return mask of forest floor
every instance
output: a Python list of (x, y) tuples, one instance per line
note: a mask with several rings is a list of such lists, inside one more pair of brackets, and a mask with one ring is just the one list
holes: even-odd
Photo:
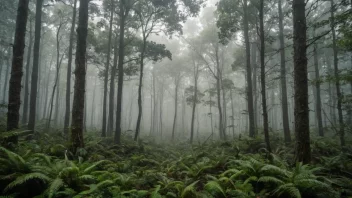
[(153, 198), (170, 197), (194, 198), (199, 197), (242, 197), (246, 198), (271, 197), (307, 197), (312, 198), (352, 197), (352, 160), (351, 147), (347, 148), (345, 152), (340, 152), (340, 148), (335, 140), (327, 138), (312, 139), (312, 165), (294, 164), (293, 144), (285, 146), (282, 140), (272, 141), (273, 153), (268, 153), (264, 147), (263, 140), (244, 137), (236, 140), (226, 142), (210, 141), (191, 145), (187, 142), (158, 144), (148, 137), (137, 143), (124, 137), (123, 145), (113, 145), (110, 138), (103, 139), (92, 135), (86, 135), (86, 147), (73, 156), (69, 153), (64, 139), (58, 135), (48, 134), (40, 134), (29, 140), (23, 140), (15, 147), (6, 149), (0, 146), (0, 191), (3, 197), (40, 197), (59, 198), (73, 197), (78, 198), (141, 197), (149, 197)]

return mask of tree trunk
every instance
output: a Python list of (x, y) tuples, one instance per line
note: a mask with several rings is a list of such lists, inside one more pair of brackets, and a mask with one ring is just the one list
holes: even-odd
[(194, 126), (195, 110), (197, 102), (198, 83), (198, 73), (199, 75), (198, 64), (194, 62), (193, 61), (193, 66), (194, 72), (193, 70), (194, 76), (194, 92), (193, 99), (192, 110), (191, 127), (191, 131), (190, 144), (194, 143), (193, 142), (194, 130)]
[(30, 102), (29, 119), (28, 126), (28, 130), (34, 130), (35, 126), (36, 116), (36, 109), (37, 95), (38, 89), (37, 91), (38, 84), (38, 80), (39, 60), (40, 43), (41, 37), (41, 27), (42, 19), (41, 21), (43, 0), (37, 0), (36, 7), (35, 28), (35, 36), (33, 58), (33, 65), (31, 79), (31, 87)]
[(287, 143), (291, 142), (291, 138), (289, 125), (288, 108), (287, 92), (286, 77), (286, 65), (285, 50), (284, 35), (283, 30), (284, 32), (283, 23), (283, 17), (281, 0), (278, 1), (279, 17), (279, 30), (280, 50), (280, 67), (280, 80), (281, 88), (282, 114), (284, 137), (285, 142)]
[(338, 63), (338, 54), (336, 40), (336, 34), (335, 29), (334, 16), (335, 6), (333, 0), (330, 0), (331, 4), (331, 11), (330, 9), (331, 15), (331, 27), (333, 43), (333, 47), (334, 65), (334, 73), (336, 90), (337, 98), (337, 108), (338, 112), (339, 128), (340, 143), (342, 147), (345, 146), (345, 141), (344, 132), (345, 134), (344, 128), (344, 124), (342, 108), (342, 94), (340, 88), (339, 74)]
[(118, 39), (116, 35), (114, 45), (114, 55), (113, 66), (111, 70), (110, 83), (109, 108), (108, 120), (107, 133), (110, 138), (112, 136), (113, 128), (114, 120), (113, 122), (114, 115), (115, 99), (114, 101), (115, 95), (115, 79), (117, 66), (118, 58)]
[(27, 55), (26, 70), (25, 80), (24, 87), (25, 85), (24, 95), (23, 112), (22, 119), (22, 123), (23, 125), (27, 123), (28, 121), (28, 108), (29, 90), (29, 83), (30, 67), (31, 55), (33, 42), (32, 25), (32, 20), (30, 20), (30, 25), (29, 23), (30, 28), (29, 33), (29, 43)]
[(247, 4), (247, 0), (244, 0), (243, 10), (244, 12), (244, 17), (243, 21), (244, 27), (244, 33), (246, 52), (246, 63), (247, 83), (247, 101), (248, 105), (249, 125), (249, 134), (250, 138), (255, 136), (254, 123), (254, 117), (253, 100), (252, 81), (252, 76), (250, 60), (250, 49), (249, 36), (248, 11)]
[(175, 77), (175, 98), (174, 109), (175, 109), (173, 122), (172, 135), (172, 140), (174, 140), (175, 132), (177, 117), (177, 113), (178, 97), (178, 92), (180, 76), (179, 75)]
[(95, 101), (96, 91), (97, 77), (95, 77), (94, 84), (93, 93), (92, 93), (93, 95), (91, 109), (92, 107), (91, 112), (91, 122), (90, 120), (91, 127), (93, 130), (94, 125), (93, 121), (94, 122), (95, 106)]
[(268, 152), (271, 152), (271, 149), (269, 137), (269, 129), (268, 116), (266, 98), (266, 92), (265, 71), (265, 48), (264, 21), (264, 0), (260, 0), (259, 21), (260, 19), (260, 54), (261, 74), (261, 87), (262, 101), (263, 117), (263, 121), (264, 133), (266, 145)]
[[(8, 79), (10, 74), (11, 70), (9, 62), (10, 57), (8, 57), (6, 61), (6, 67), (7, 65), (6, 69), (7, 68), (5, 75), (5, 81), (3, 89), (3, 104), (5, 104), (6, 100), (6, 96), (10, 97), (8, 96), (10, 95), (5, 93), (10, 90), (10, 88), (9, 86), (9, 90), (7, 90), (8, 85), (9, 81)], [(12, 75), (11, 73), (10, 81), (10, 85), (11, 87), (11, 79)], [(8, 102), (10, 101), (8, 97), (8, 99), (7, 103)], [(22, 66), (23, 68), (23, 64), (22, 62)], [(22, 61), (23, 63), (23, 58)], [(23, 71), (22, 74), (23, 76)], [(22, 85), (21, 86), (22, 88)]]
[(71, 141), (70, 139), (71, 147), (71, 151), (75, 154), (78, 148), (84, 148), (83, 133), (83, 118), (85, 102), (84, 98), (85, 96), (86, 67), (86, 45), (88, 21), (88, 0), (80, 0), (79, 15), (77, 34), (76, 62), (75, 75), (74, 95), (73, 102), (72, 116), (71, 135)]
[[(315, 83), (316, 93), (316, 113), (318, 124), (318, 134), (323, 137), (324, 135), (322, 120), (322, 115), (321, 111), (322, 107), (321, 103), (320, 84), (319, 66), (318, 57), (318, 52), (317, 54), (318, 47), (316, 43), (315, 42), (313, 52), (314, 56), (314, 60), (315, 76), (316, 81), (315, 79), (316, 85)], [(314, 31), (315, 33), (315, 30)]]
[(293, 0), (293, 26), (294, 30), (293, 34), (294, 60), (294, 91), (295, 99), (294, 97), (295, 107), (294, 105), (295, 129), (296, 142), (295, 149), (295, 161), (298, 162), (309, 163), (311, 158), (310, 142), (309, 121), (308, 94), (308, 79), (307, 75), (306, 38), (306, 27), (305, 4), (305, 0)]
[(67, 80), (66, 89), (66, 100), (65, 109), (64, 128), (64, 134), (67, 138), (69, 131), (70, 120), (71, 100), (71, 85), (72, 65), (72, 60), (73, 50), (74, 36), (75, 32), (73, 31), (75, 30), (76, 18), (77, 0), (74, 0), (74, 6), (73, 10), (71, 27), (70, 32), (69, 48), (68, 55), (68, 62), (67, 71), (66, 82)]
[[(18, 128), (19, 120), (20, 99), (21, 87), (21, 83), (23, 72), (23, 57), (25, 45), (25, 39), (26, 27), (28, 15), (28, 8), (29, 0), (19, 0), (18, 5), (16, 21), (16, 25), (15, 34), (13, 49), (12, 66), (8, 96), (9, 104), (8, 102), (7, 125), (7, 132)], [(6, 86), (4, 86), (4, 93), (6, 90)], [(9, 61), (7, 61), (7, 65), (9, 65)], [(9, 70), (9, 66), (7, 66), (7, 70)], [(5, 92), (3, 96), (5, 97)], [(5, 82), (7, 82), (7, 78)]]
[(231, 121), (232, 127), (233, 138), (235, 138), (235, 124), (234, 119), (235, 119), (234, 115), (235, 117), (234, 112), (234, 107), (233, 96), (233, 92), (231, 88), (230, 92), (231, 106), (231, 111), (232, 117)]
[(115, 136), (114, 140), (116, 144), (120, 144), (121, 138), (122, 129), (121, 125), (122, 109), (123, 87), (124, 71), (123, 64), (124, 66), (124, 58), (125, 54), (124, 50), (125, 42), (124, 44), (125, 26), (125, 19), (128, 15), (129, 11), (129, 9), (125, 9), (125, 0), (120, 0), (120, 24), (119, 45), (119, 50), (118, 71), (118, 80), (117, 101), (117, 106), (116, 123), (116, 127)]
[(103, 109), (102, 132), (102, 137), (106, 137), (106, 118), (107, 112), (106, 114), (107, 99), (108, 81), (109, 68), (110, 62), (111, 41), (112, 37), (112, 30), (113, 20), (114, 6), (114, 2), (115, 1), (111, 0), (111, 6), (110, 21), (109, 34), (108, 39), (107, 60), (105, 68), (104, 79), (104, 85), (103, 104)]
[(253, 85), (253, 97), (254, 95), (253, 107), (254, 113), (253, 111), (254, 117), (254, 124), (255, 134), (257, 134), (257, 125), (258, 127), (257, 118), (258, 111), (257, 102), (257, 66), (256, 62), (257, 60), (257, 56), (256, 54), (257, 50), (257, 46), (256, 42), (258, 41), (256, 41), (252, 43), (252, 51), (251, 55), (252, 55), (251, 65), (253, 69), (253, 75), (252, 79)]
[(134, 141), (137, 141), (139, 134), (140, 130), (140, 126), (142, 114), (142, 90), (143, 76), (144, 62), (144, 58), (146, 47), (146, 43), (147, 41), (145, 35), (143, 35), (143, 43), (142, 50), (140, 56), (140, 74), (138, 92), (138, 114), (136, 128), (134, 139)]

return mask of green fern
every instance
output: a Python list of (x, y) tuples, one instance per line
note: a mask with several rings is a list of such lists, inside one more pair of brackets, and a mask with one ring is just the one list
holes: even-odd
[(60, 189), (60, 188), (64, 186), (64, 183), (62, 179), (58, 178), (57, 178), (53, 180), (50, 184), (48, 192), (48, 196), (49, 198), (53, 198), (55, 195)]
[(196, 197), (196, 184), (200, 181), (196, 181), (192, 183), (186, 187), (184, 189), (181, 195), (181, 198), (191, 198)]
[(225, 193), (223, 189), (219, 183), (215, 181), (209, 181), (204, 187), (204, 189), (214, 196), (217, 197), (226, 197)]
[(30, 174), (23, 175), (19, 177), (14, 181), (7, 185), (7, 186), (4, 191), (6, 192), (16, 187), (24, 184), (32, 180), (40, 180), (44, 182), (49, 182), (50, 180), (50, 178), (45, 175), (41, 173), (28, 173)]

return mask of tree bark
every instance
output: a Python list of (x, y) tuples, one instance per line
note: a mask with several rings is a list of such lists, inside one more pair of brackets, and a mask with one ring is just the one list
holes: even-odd
[(78, 25), (77, 32), (77, 39), (76, 58), (75, 63), (76, 61), (76, 66), (74, 74), (75, 74), (75, 80), (74, 93), (72, 114), (71, 137), (70, 144), (71, 142), (71, 151), (75, 154), (78, 148), (84, 148), (83, 133), (83, 117), (85, 105), (85, 92), (86, 70), (86, 45), (88, 21), (88, 0), (80, 0), (79, 15)]
[(291, 138), (289, 125), (288, 106), (287, 94), (286, 75), (286, 65), (285, 50), (284, 35), (283, 30), (284, 32), (283, 23), (283, 19), (284, 17), (282, 11), (282, 7), (281, 0), (278, 1), (279, 21), (279, 30), (280, 50), (280, 79), (281, 88), (282, 114), (284, 137), (285, 143), (287, 143), (291, 142)]
[(37, 95), (38, 89), (37, 91), (38, 83), (38, 79), (39, 61), (39, 57), (41, 34), (41, 27), (42, 19), (41, 21), (43, 0), (37, 0), (36, 7), (35, 28), (35, 36), (33, 56), (33, 65), (31, 79), (31, 87), (30, 102), (29, 119), (28, 126), (28, 130), (34, 130), (35, 126), (36, 116)]
[(243, 10), (244, 12), (244, 17), (243, 21), (244, 29), (245, 47), (246, 49), (246, 61), (247, 89), (247, 103), (248, 107), (249, 125), (249, 134), (250, 138), (255, 136), (254, 123), (254, 115), (253, 100), (252, 81), (252, 76), (250, 60), (250, 52), (249, 33), (248, 15), (247, 0), (244, 0)]
[(64, 128), (64, 134), (67, 138), (69, 131), (70, 120), (71, 100), (71, 83), (72, 69), (72, 65), (73, 47), (75, 30), (76, 18), (77, 0), (74, 0), (74, 6), (73, 10), (71, 27), (70, 32), (69, 48), (68, 55), (68, 63), (66, 80), (67, 84), (66, 85), (66, 100), (65, 109)]
[[(11, 70), (9, 62), (10, 57), (9, 56), (6, 60), (6, 65), (7, 67), (5, 75), (5, 81), (3, 89), (3, 104), (5, 104), (6, 100), (6, 96), (10, 97), (8, 96), (10, 95), (5, 93), (10, 90), (10, 86), (8, 91), (7, 89), (9, 82), (9, 80), (8, 80)], [(11, 76), (10, 78), (10, 85), (11, 83)], [(8, 100), (7, 102), (9, 102), (9, 97)], [(23, 58), (22, 61), (23, 63)], [(23, 76), (23, 71), (22, 74)], [(12, 77), (12, 74), (11, 75)]]
[(311, 158), (310, 142), (309, 121), (308, 94), (308, 87), (307, 66), (306, 47), (307, 49), (306, 40), (306, 27), (305, 4), (305, 0), (293, 0), (293, 30), (294, 63), (294, 92), (295, 97), (294, 100), (295, 104), (294, 108), (295, 126), (296, 145), (295, 146), (295, 161), (298, 162), (309, 163)]
[(111, 49), (112, 30), (113, 20), (114, 8), (114, 4), (113, 0), (111, 0), (111, 6), (110, 21), (109, 34), (108, 39), (107, 60), (105, 68), (104, 79), (104, 85), (103, 104), (103, 109), (102, 132), (102, 137), (106, 137), (106, 120), (107, 112), (106, 114), (107, 99), (108, 81), (109, 67), (110, 63), (110, 59), (111, 53), (110, 55)]
[(261, 74), (261, 87), (262, 101), (263, 117), (263, 121), (264, 133), (266, 145), (268, 152), (271, 152), (271, 149), (269, 135), (269, 129), (268, 116), (266, 100), (266, 92), (265, 71), (265, 48), (264, 21), (264, 0), (260, 0), (260, 8), (259, 12), (260, 26), (260, 54)]
[(178, 91), (180, 78), (179, 73), (175, 78), (175, 98), (174, 109), (175, 109), (173, 122), (172, 135), (172, 140), (174, 140), (175, 132), (177, 117), (177, 113), (178, 97)]
[(195, 110), (198, 98), (197, 99), (198, 85), (198, 73), (199, 75), (198, 64), (194, 62), (193, 61), (194, 84), (194, 93), (193, 97), (192, 112), (191, 125), (190, 144), (194, 143), (193, 142), (194, 132), (194, 126)]
[(120, 0), (120, 24), (119, 45), (119, 50), (118, 71), (118, 82), (117, 99), (117, 103), (116, 124), (116, 128), (114, 140), (116, 144), (120, 144), (121, 138), (122, 129), (121, 125), (122, 109), (123, 87), (124, 74), (124, 70), (123, 66), (124, 64), (125, 50), (124, 52), (125, 44), (124, 40), (125, 34), (125, 21), (127, 16), (128, 16), (129, 11), (128, 7), (126, 10), (125, 5), (125, 0)]
[(138, 92), (138, 114), (136, 128), (134, 139), (134, 141), (137, 141), (139, 134), (140, 130), (140, 126), (142, 114), (142, 90), (143, 76), (144, 62), (144, 58), (146, 47), (146, 41), (147, 43), (146, 37), (147, 36), (143, 35), (143, 43), (142, 50), (140, 56), (140, 74)]
[(30, 28), (29, 33), (29, 43), (27, 55), (26, 70), (25, 80), (24, 87), (25, 85), (24, 96), (23, 111), (22, 120), (22, 124), (26, 124), (28, 121), (28, 111), (29, 93), (29, 85), (30, 67), (31, 55), (33, 42), (32, 25), (32, 20), (30, 20), (30, 25), (29, 23)]
[(345, 146), (345, 140), (344, 136), (345, 136), (343, 115), (342, 108), (342, 94), (340, 88), (339, 74), (338, 63), (338, 55), (336, 39), (335, 25), (334, 21), (334, 16), (335, 6), (333, 0), (330, 0), (331, 4), (331, 11), (330, 9), (331, 15), (331, 21), (330, 19), (331, 25), (332, 37), (333, 41), (333, 45), (334, 67), (334, 73), (336, 90), (337, 98), (337, 108), (338, 112), (339, 128), (340, 143), (342, 147)]
[[(7, 132), (18, 128), (19, 120), (20, 99), (21, 87), (21, 83), (23, 72), (23, 57), (25, 45), (25, 41), (26, 27), (28, 15), (28, 8), (29, 0), (19, 0), (18, 5), (16, 21), (16, 25), (14, 43), (13, 47), (12, 68), (8, 96), (9, 104), (8, 102), (7, 125)], [(6, 85), (4, 89), (6, 93)], [(7, 68), (9, 71), (9, 65)], [(6, 62), (9, 64), (9, 61)], [(7, 78), (5, 82), (7, 82)]]
[[(318, 132), (319, 136), (323, 137), (324, 135), (322, 120), (322, 114), (321, 109), (322, 111), (320, 88), (320, 79), (319, 70), (318, 53), (317, 54), (318, 47), (316, 43), (315, 42), (313, 51), (314, 59), (315, 76), (316, 82), (315, 80), (316, 96), (316, 113), (318, 124)], [(314, 31), (315, 33), (315, 30)]]
[(114, 114), (115, 100), (114, 101), (115, 95), (115, 81), (116, 73), (118, 58), (118, 39), (116, 35), (114, 43), (114, 54), (113, 65), (111, 70), (110, 83), (109, 108), (108, 121), (107, 130), (107, 134), (110, 138), (112, 135), (114, 121), (113, 118), (114, 118)]

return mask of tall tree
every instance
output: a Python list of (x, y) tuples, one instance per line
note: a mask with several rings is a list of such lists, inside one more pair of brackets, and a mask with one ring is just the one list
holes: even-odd
[(108, 136), (112, 136), (113, 127), (114, 119), (113, 121), (114, 116), (114, 112), (115, 100), (114, 101), (115, 95), (115, 86), (116, 80), (115, 82), (116, 73), (118, 58), (118, 50), (119, 52), (118, 45), (118, 39), (117, 34), (114, 39), (114, 54), (113, 65), (111, 69), (110, 79), (109, 106), (108, 121), (107, 130), (107, 134)]
[(21, 83), (23, 72), (23, 57), (25, 45), (25, 41), (26, 27), (28, 15), (28, 8), (29, 0), (19, 0), (18, 5), (16, 21), (16, 27), (14, 41), (13, 49), (12, 66), (12, 70), (10, 79), (9, 94), (9, 98), (7, 120), (7, 130), (10, 131), (18, 128), (19, 120), (20, 99), (21, 87)]
[(298, 162), (309, 163), (311, 158), (310, 142), (309, 121), (308, 93), (308, 85), (307, 66), (306, 47), (307, 49), (306, 40), (306, 29), (305, 0), (293, 0), (293, 33), (294, 63), (294, 101), (295, 135), (296, 139), (295, 152), (295, 160)]
[(268, 152), (271, 152), (271, 149), (269, 137), (269, 129), (268, 116), (266, 100), (266, 90), (265, 69), (265, 45), (264, 24), (264, 0), (260, 0), (259, 12), (260, 28), (260, 32), (259, 30), (260, 36), (260, 55), (261, 75), (261, 87), (262, 101), (263, 117), (263, 121), (264, 133), (266, 145)]
[(344, 128), (344, 124), (342, 108), (342, 94), (340, 88), (339, 74), (338, 63), (338, 52), (336, 40), (335, 21), (335, 15), (334, 17), (335, 8), (334, 1), (330, 0), (331, 5), (330, 14), (330, 20), (332, 36), (332, 43), (333, 55), (334, 71), (335, 83), (337, 99), (338, 120), (339, 122), (339, 131), (340, 143), (342, 147), (345, 146), (345, 141), (344, 132), (345, 134)]
[(280, 74), (281, 94), (281, 99), (282, 105), (281, 103), (282, 111), (283, 126), (284, 134), (284, 139), (286, 143), (287, 143), (291, 142), (291, 138), (289, 125), (288, 108), (287, 92), (286, 77), (286, 64), (285, 51), (284, 32), (284, 28), (283, 21), (284, 17), (282, 11), (282, 0), (278, 0), (279, 23), (279, 30), (280, 50)]
[(107, 112), (106, 114), (107, 100), (108, 81), (109, 68), (110, 62), (111, 53), (110, 55), (111, 48), (112, 30), (114, 10), (114, 0), (111, 0), (110, 20), (109, 25), (108, 46), (107, 49), (107, 57), (104, 75), (104, 84), (103, 103), (103, 107), (102, 126), (102, 137), (106, 137), (106, 118)]
[(26, 124), (28, 119), (28, 112), (29, 86), (30, 67), (31, 55), (33, 42), (32, 25), (32, 20), (30, 20), (29, 29), (29, 44), (27, 54), (26, 71), (25, 80), (24, 87), (25, 85), (24, 96), (23, 112), (22, 117), (22, 124)]
[(76, 154), (77, 149), (84, 147), (83, 134), (83, 120), (85, 104), (85, 98), (86, 64), (86, 49), (87, 43), (88, 21), (88, 8), (89, 0), (80, 0), (79, 15), (77, 33), (77, 39), (76, 58), (75, 62), (76, 66), (74, 74), (75, 74), (74, 96), (73, 101), (72, 117), (71, 132), (71, 137), (70, 141), (71, 145), (71, 151)]
[(119, 42), (119, 46), (120, 46), (119, 50), (118, 71), (118, 82), (117, 99), (117, 103), (116, 124), (116, 129), (114, 139), (115, 143), (119, 144), (120, 142), (122, 130), (121, 127), (122, 105), (123, 91), (124, 69), (123, 65), (124, 65), (125, 52), (124, 47), (125, 49), (125, 27), (126, 19), (129, 13), (130, 9), (132, 5), (132, 1), (120, 0), (120, 6), (119, 4), (120, 12), (120, 23)]
[(34, 130), (35, 126), (36, 116), (37, 95), (38, 79), (39, 61), (40, 47), (42, 19), (42, 10), (43, 0), (37, 0), (36, 5), (35, 27), (35, 36), (33, 52), (33, 65), (31, 79), (31, 84), (30, 105), (29, 116), (28, 129), (30, 130)]
[(64, 125), (64, 132), (65, 136), (68, 136), (70, 119), (71, 103), (71, 88), (72, 64), (73, 48), (75, 31), (76, 19), (77, 0), (74, 0), (74, 6), (72, 12), (72, 19), (70, 33), (69, 41), (68, 62), (67, 70), (66, 83), (66, 99)]

